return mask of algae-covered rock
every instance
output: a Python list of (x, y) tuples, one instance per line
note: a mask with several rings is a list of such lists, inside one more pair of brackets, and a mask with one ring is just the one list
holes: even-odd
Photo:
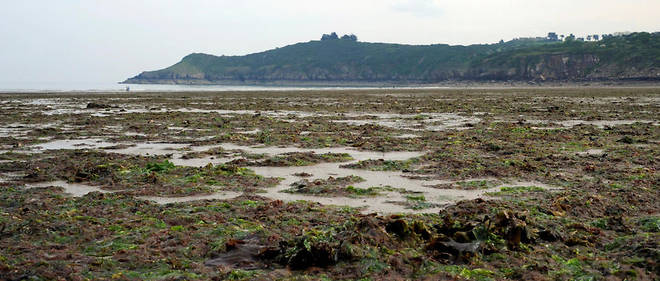
[(407, 238), (412, 232), (409, 225), (408, 224), (405, 220), (400, 219), (396, 219), (387, 223), (386, 228), (387, 232), (392, 233), (396, 235), (401, 238)]

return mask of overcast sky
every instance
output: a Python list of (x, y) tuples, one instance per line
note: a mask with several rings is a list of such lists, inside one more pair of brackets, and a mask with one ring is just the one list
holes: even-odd
[(276, 0), (272, 1), (256, 0), (209, 1), (205, 0), (109, 0), (105, 1), (83, 0), (0, 0), (0, 83), (50, 81), (72, 82), (77, 81), (112, 82), (120, 81), (146, 70), (154, 70), (172, 65), (189, 53), (200, 52), (218, 55), (242, 55), (304, 41), (318, 40), (322, 34), (331, 32), (356, 34), (360, 41), (417, 44), (447, 43), (452, 44), (492, 43), (519, 37), (544, 36), (550, 31), (565, 34), (573, 33), (577, 35), (612, 33), (622, 31), (660, 31), (660, 1), (656, 0), (437, 0)]

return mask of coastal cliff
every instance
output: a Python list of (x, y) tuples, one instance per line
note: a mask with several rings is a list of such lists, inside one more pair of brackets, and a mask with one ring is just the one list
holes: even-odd
[(291, 84), (302, 83), (335, 84), (385, 83), (398, 84), (421, 84), (451, 81), (605, 81), (628, 80), (660, 80), (660, 33), (634, 33), (629, 35), (609, 37), (598, 41), (554, 41), (541, 38), (519, 39), (501, 43), (464, 46), (436, 45), (408, 45), (360, 42), (353, 40), (327, 40), (306, 42), (244, 56), (216, 56), (198, 53), (190, 54), (173, 66), (158, 71), (146, 71), (123, 82), (142, 84), (156, 83), (161, 84)]

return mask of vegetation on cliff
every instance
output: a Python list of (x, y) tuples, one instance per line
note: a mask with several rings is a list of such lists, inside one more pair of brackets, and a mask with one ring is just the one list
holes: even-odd
[(638, 80), (660, 80), (660, 33), (634, 33), (626, 35), (605, 37), (601, 40), (587, 41), (577, 40), (569, 36), (564, 42), (551, 37), (518, 39), (506, 42), (465, 46), (440, 44), (430, 45), (410, 45), (358, 42), (356, 35), (345, 35), (340, 38), (335, 34), (325, 34), (322, 40), (296, 44), (263, 52), (241, 56), (216, 56), (198, 53), (188, 55), (175, 65), (161, 70), (144, 72), (124, 82), (129, 83), (169, 83), (192, 84), (295, 82), (338, 83), (347, 82), (433, 83), (447, 81), (558, 81), (611, 80), (633, 79)]

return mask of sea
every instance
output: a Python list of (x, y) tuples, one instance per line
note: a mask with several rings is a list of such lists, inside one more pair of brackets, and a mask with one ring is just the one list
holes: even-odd
[(0, 82), (0, 93), (28, 93), (32, 92), (36, 93), (49, 92), (124, 92), (128, 91), (133, 92), (176, 92), (189, 91), (193, 92), (204, 91), (281, 91), (304, 90), (330, 90), (353, 89), (377, 89), (392, 88), (392, 86), (374, 87), (351, 87), (295, 86), (271, 86), (249, 85), (182, 85), (160, 84), (122, 84), (110, 82)]

